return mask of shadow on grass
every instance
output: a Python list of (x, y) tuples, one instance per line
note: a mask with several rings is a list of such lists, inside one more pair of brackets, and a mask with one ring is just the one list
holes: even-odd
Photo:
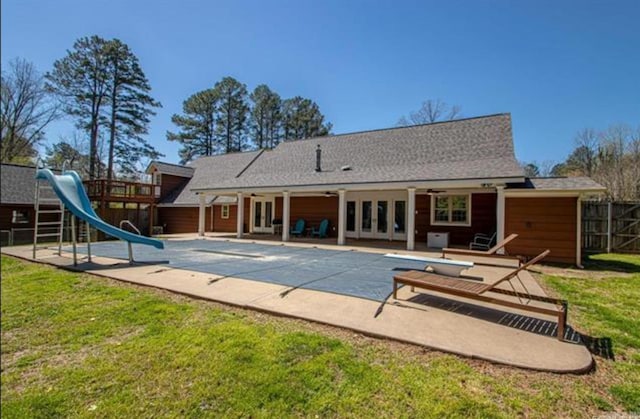
[[(524, 331), (550, 337), (556, 338), (557, 332), (557, 322), (550, 321), (519, 314), (511, 313), (496, 309), (427, 294), (419, 294), (412, 297), (407, 301), (425, 306), (449, 311)], [(607, 337), (597, 338), (582, 334), (567, 324), (564, 336), (564, 341), (575, 344), (584, 344), (591, 353), (600, 357), (614, 360), (614, 356), (611, 339)]]
[(588, 255), (584, 261), (584, 268), (588, 270), (599, 271), (610, 271), (624, 273), (640, 273), (640, 255), (637, 263), (627, 261), (622, 259), (610, 259), (598, 258), (598, 255)]

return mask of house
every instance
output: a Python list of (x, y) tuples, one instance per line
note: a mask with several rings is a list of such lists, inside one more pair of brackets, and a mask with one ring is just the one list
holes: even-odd
[[(35, 223), (35, 205), (36, 183), (35, 179), (36, 167), (30, 166), (2, 163), (0, 169), (0, 225), (2, 245), (28, 243), (33, 240), (33, 230)], [(49, 214), (41, 214), (41, 221), (48, 222), (59, 220), (59, 215)], [(42, 193), (44, 199), (56, 199), (55, 195), (52, 191), (44, 189)], [(42, 209), (58, 209), (59, 205), (42, 205)]]
[(147, 170), (167, 192), (158, 205), (158, 220), (169, 233), (185, 232), (234, 231), (240, 238), (246, 233), (281, 234), (282, 241), (288, 241), (290, 228), (298, 219), (304, 219), (308, 226), (317, 226), (323, 218), (330, 221), (330, 235), (341, 246), (349, 239), (374, 239), (406, 242), (407, 250), (414, 250), (415, 242), (437, 237), (441, 245), (466, 246), (476, 233), (497, 234), (498, 240), (513, 232), (520, 235), (506, 250), (512, 254), (532, 256), (547, 248), (552, 249), (548, 261), (581, 264), (580, 200), (585, 196), (602, 193), (604, 188), (588, 178), (526, 178), (515, 157), (510, 114), (497, 114), (421, 125), (366, 131), (281, 143), (275, 149), (200, 158), (188, 166), (169, 165), (161, 162), (152, 162)]

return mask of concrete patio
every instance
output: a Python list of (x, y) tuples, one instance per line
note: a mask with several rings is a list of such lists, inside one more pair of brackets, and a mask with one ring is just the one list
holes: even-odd
[[(74, 268), (71, 253), (65, 252), (59, 257), (54, 249), (39, 250), (36, 261), (67, 269), (72, 269), (145, 286), (150, 286), (178, 293), (260, 311), (303, 319), (349, 329), (371, 336), (401, 341), (464, 356), (522, 368), (563, 373), (581, 373), (591, 370), (593, 362), (590, 352), (579, 342), (579, 335), (570, 329), (562, 343), (554, 337), (555, 318), (544, 316), (531, 317), (530, 313), (433, 293), (411, 292), (409, 287), (400, 288), (398, 300), (382, 298), (361, 298), (349, 295), (270, 281), (243, 278), (239, 275), (222, 275), (170, 264), (144, 264), (131, 266), (122, 259), (95, 255), (91, 263), (84, 259)], [(389, 248), (341, 246), (327, 244), (295, 242), (284, 245), (268, 240), (207, 237), (199, 239), (194, 234), (170, 237), (168, 244), (181, 241), (222, 246), (227, 244), (235, 248), (252, 245), (252, 249), (278, 250), (284, 254), (310, 249), (312, 256), (317, 249), (325, 251), (328, 261), (339, 252), (349, 252), (348, 257), (376, 259), (376, 255), (390, 252)], [(477, 265), (468, 271), (469, 275), (483, 278), (487, 282), (495, 281), (509, 271), (508, 267)], [(31, 246), (2, 247), (2, 253), (32, 261)], [(519, 275), (523, 284), (534, 294), (545, 295), (532, 276), (526, 271)], [(437, 257), (437, 253), (420, 251), (410, 252), (398, 249), (397, 253)], [(299, 267), (291, 266), (291, 272), (296, 272)], [(197, 262), (199, 257), (196, 252), (192, 259)], [(127, 244), (115, 242), (125, 249)], [(247, 263), (240, 259), (237, 266)]]

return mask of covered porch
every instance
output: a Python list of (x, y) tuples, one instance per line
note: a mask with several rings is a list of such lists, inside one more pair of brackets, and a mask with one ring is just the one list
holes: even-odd
[[(209, 195), (235, 197), (237, 206), (234, 212), (236, 227), (235, 237), (287, 242), (291, 241), (346, 245), (363, 243), (367, 246), (405, 250), (426, 250), (430, 234), (446, 237), (445, 246), (467, 246), (476, 233), (496, 234), (496, 241), (504, 237), (505, 204), (504, 185), (452, 182), (447, 184), (411, 185), (401, 188), (391, 188), (387, 185), (373, 185), (332, 188), (325, 190), (296, 189), (276, 191), (263, 189), (239, 191), (232, 194), (227, 191), (199, 191), (200, 206), (198, 232), (201, 237), (205, 234), (206, 202)], [(323, 219), (330, 223), (325, 235), (311, 237), (312, 230), (317, 231)], [(305, 225), (301, 232), (291, 234), (298, 220), (304, 220)]]

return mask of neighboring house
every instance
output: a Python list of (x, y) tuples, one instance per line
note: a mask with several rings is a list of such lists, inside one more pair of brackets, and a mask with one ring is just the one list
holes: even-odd
[[(35, 211), (34, 207), (36, 182), (35, 177), (35, 167), (11, 164), (1, 164), (0, 181), (0, 229), (2, 233), (1, 239), (3, 245), (9, 243), (9, 237), (16, 238), (11, 242), (20, 243), (26, 243), (33, 239), (33, 230), (35, 222)], [(41, 214), (42, 222), (51, 222), (59, 219), (59, 215)], [(51, 191), (45, 190), (42, 197), (49, 199), (55, 198), (55, 194)], [(43, 206), (44, 210), (56, 208)]]
[(345, 244), (347, 238), (405, 241), (408, 250), (414, 249), (416, 240), (426, 242), (430, 233), (439, 233), (439, 239), (448, 239), (448, 245), (466, 246), (476, 233), (492, 234), (496, 232), (499, 239), (511, 233), (519, 233), (519, 238), (508, 246), (509, 253), (528, 256), (534, 255), (547, 248), (551, 249), (550, 261), (580, 264), (580, 199), (587, 195), (602, 193), (604, 188), (588, 178), (551, 178), (527, 179), (515, 158), (510, 114), (500, 114), (413, 126), (375, 130), (280, 143), (275, 149), (201, 158), (186, 167), (152, 162), (147, 172), (158, 176), (162, 188), (179, 184), (172, 192), (165, 194), (158, 207), (158, 219), (168, 233), (218, 231), (235, 231), (240, 238), (244, 233), (274, 233), (278, 230), (273, 220), (282, 220), (282, 241), (289, 241), (289, 229), (299, 219), (304, 219), (308, 226), (317, 227), (322, 219), (330, 220), (330, 236), (335, 237), (338, 244)]

